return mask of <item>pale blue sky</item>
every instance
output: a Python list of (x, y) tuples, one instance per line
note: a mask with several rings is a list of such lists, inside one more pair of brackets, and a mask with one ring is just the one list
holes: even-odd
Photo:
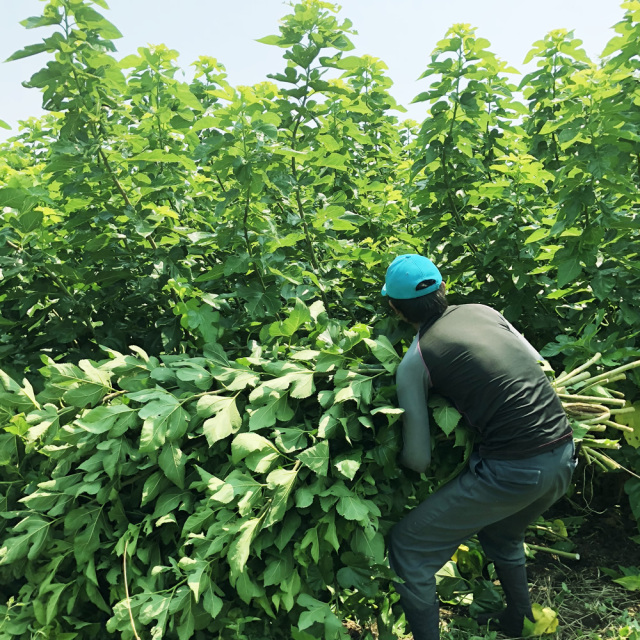
[[(524, 70), (522, 61), (533, 43), (555, 28), (573, 29), (591, 58), (596, 60), (613, 34), (611, 27), (624, 16), (618, 0), (342, 0), (340, 16), (351, 19), (359, 35), (354, 38), (355, 54), (369, 54), (386, 61), (393, 84), (392, 93), (397, 101), (409, 109), (407, 116), (422, 121), (426, 108), (424, 104), (409, 105), (410, 101), (428, 86), (427, 81), (416, 80), (426, 67), (432, 50), (453, 23), (465, 22), (477, 27), (477, 34), (491, 41), (491, 50), (520, 71)], [(291, 11), (287, 3), (277, 0), (107, 0), (111, 8), (104, 14), (125, 36), (116, 42), (119, 57), (135, 52), (138, 46), (163, 43), (181, 52), (179, 63), (184, 70), (200, 55), (212, 55), (226, 66), (231, 85), (254, 84), (283, 68), (282, 49), (254, 42), (258, 38), (277, 33), (278, 20)], [(21, 83), (46, 62), (46, 54), (0, 65), (0, 118), (14, 127), (13, 131), (0, 130), (0, 140), (15, 133), (18, 120), (41, 113), (39, 91), (22, 88)], [(27, 17), (41, 14), (43, 2), (36, 0), (0, 0), (2, 23), (0, 27), (0, 60), (4, 60), (16, 50), (40, 41), (47, 32), (43, 29), (26, 30), (18, 23)]]

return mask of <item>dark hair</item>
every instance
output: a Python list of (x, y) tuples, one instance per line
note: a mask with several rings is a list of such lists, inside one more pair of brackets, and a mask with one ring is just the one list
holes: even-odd
[[(409, 322), (423, 324), (442, 315), (449, 305), (445, 293), (445, 286), (444, 281), (437, 290), (433, 292), (417, 298), (407, 299), (401, 299), (389, 298), (395, 309), (402, 313)], [(416, 288), (418, 290), (426, 288), (434, 283), (432, 279), (420, 283)]]

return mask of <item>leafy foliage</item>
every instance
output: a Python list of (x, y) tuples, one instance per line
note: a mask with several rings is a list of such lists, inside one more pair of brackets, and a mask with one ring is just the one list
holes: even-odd
[(342, 331), (317, 303), (308, 310), (308, 320), (300, 327), (307, 335), (299, 344), (266, 350), (256, 345), (249, 356), (232, 362), (217, 344), (207, 345), (201, 358), (182, 355), (149, 356), (137, 347), (133, 356), (111, 351), (108, 360), (61, 364), (46, 358), (43, 390), (36, 396), (26, 380), (22, 386), (3, 376), (2, 406), (6, 422), (3, 449), (5, 527), (0, 565), (5, 601), (15, 594), (21, 607), (4, 607), (4, 634), (18, 635), (35, 621), (52, 636), (63, 629), (88, 637), (101, 627), (94, 613), (104, 612), (107, 630), (132, 638), (131, 616), (155, 637), (191, 637), (195, 631), (220, 632), (233, 627), (244, 605), (261, 616), (245, 622), (253, 637), (285, 637), (292, 629), (307, 637), (346, 637), (335, 611), (360, 617), (371, 607), (382, 608), (392, 574), (385, 565), (384, 535), (406, 506), (429, 490), (431, 482), (415, 486), (395, 465), (400, 438), (396, 423), (402, 413), (392, 404), (393, 386), (385, 367), (356, 364), (370, 354), (366, 340), (385, 366), (398, 359), (383, 339), (373, 340), (366, 331)]

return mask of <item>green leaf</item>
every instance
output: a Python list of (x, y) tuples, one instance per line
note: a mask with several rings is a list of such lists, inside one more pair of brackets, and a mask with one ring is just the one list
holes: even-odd
[[(298, 604), (308, 610), (300, 614), (298, 621), (298, 628), (301, 630), (311, 627), (314, 623), (324, 623), (326, 631), (325, 637), (327, 640), (337, 638), (342, 639), (346, 637), (346, 633), (343, 628), (342, 623), (333, 612), (329, 604), (320, 601), (303, 592), (298, 599)], [(302, 639), (304, 636), (298, 636)]]
[(220, 598), (214, 593), (212, 588), (208, 588), (204, 593), (203, 606), (206, 612), (214, 619), (218, 616), (221, 611), (223, 607), (224, 603), (221, 598)]
[(633, 591), (640, 591), (640, 574), (636, 575), (624, 576), (613, 580), (614, 582), (622, 586), (626, 589)]
[(285, 469), (276, 469), (267, 475), (267, 485), (269, 489), (273, 491), (271, 505), (265, 521), (265, 528), (283, 519), (286, 511), (287, 502), (296, 480), (298, 472), (296, 469), (289, 470)]
[(204, 588), (209, 585), (209, 580), (207, 572), (209, 567), (207, 562), (190, 558), (182, 558), (179, 563), (180, 567), (187, 571), (187, 583), (193, 594), (195, 602), (197, 603)]
[(256, 39), (256, 43), (257, 42), (269, 45), (274, 45), (284, 47), (290, 46), (283, 39), (281, 36), (275, 35), (270, 35), (259, 39)]
[(275, 442), (278, 448), (285, 453), (288, 453), (305, 448), (307, 445), (307, 437), (305, 431), (300, 428), (287, 428), (279, 427), (273, 431), (275, 438)]
[(386, 336), (381, 336), (374, 340), (368, 338), (364, 341), (369, 347), (376, 358), (382, 363), (386, 370), (392, 373), (396, 370), (401, 359), (392, 344)]
[(12, 465), (17, 462), (18, 447), (17, 446), (17, 439), (15, 435), (10, 433), (2, 433), (0, 436), (0, 466)]
[(87, 432), (99, 435), (107, 432), (111, 430), (119, 419), (124, 415), (129, 416), (135, 413), (133, 409), (126, 405), (111, 405), (109, 406), (100, 406), (92, 409), (84, 413), (82, 417), (77, 419), (75, 423)]
[(122, 34), (112, 23), (107, 20), (99, 13), (92, 8), (87, 6), (81, 6), (75, 9), (74, 16), (77, 23), (81, 27), (97, 31), (103, 38), (111, 40), (121, 38)]
[(220, 494), (226, 492), (229, 487), (231, 490), (231, 499), (241, 497), (238, 503), (238, 510), (241, 516), (252, 513), (252, 506), (262, 495), (262, 485), (255, 480), (249, 475), (235, 468), (225, 479), (225, 483), (217, 494), (212, 495), (212, 499), (219, 499)]
[(261, 133), (266, 137), (273, 141), (277, 140), (278, 133), (278, 129), (274, 124), (263, 122), (253, 122), (253, 127), (255, 131)]
[(287, 401), (287, 394), (276, 390), (271, 390), (267, 387), (267, 392), (264, 397), (267, 403), (257, 408), (249, 407), (250, 415), (249, 424), (250, 430), (259, 430), (271, 427), (276, 424), (277, 419), (285, 420), (293, 417)]
[(303, 324), (308, 323), (311, 319), (311, 315), (307, 306), (300, 300), (296, 299), (294, 308), (291, 312), (286, 320), (282, 322), (272, 324), (269, 328), (270, 335), (275, 336), (284, 336), (289, 337), (293, 335)]
[(170, 596), (166, 596), (159, 594), (150, 594), (147, 601), (140, 609), (140, 621), (144, 624), (149, 624), (155, 620), (157, 623), (155, 629), (159, 628), (163, 629), (166, 623), (169, 613), (169, 609), (172, 599)]
[[(358, 406), (362, 404), (368, 405), (371, 401), (372, 393), (372, 378), (358, 374), (349, 373), (347, 376), (348, 385), (337, 390), (334, 401), (338, 403), (344, 402), (350, 400), (355, 400)], [(337, 374), (336, 377), (336, 383), (339, 384), (341, 379)]]
[(290, 394), (292, 398), (299, 399), (303, 399), (312, 396), (316, 389), (312, 371), (297, 373), (291, 375), (292, 382), (293, 382)]
[(357, 56), (346, 56), (339, 59), (335, 66), (340, 69), (347, 70), (351, 70), (358, 69), (362, 67), (366, 64), (361, 57)]
[(159, 496), (156, 502), (154, 511), (152, 517), (155, 519), (163, 517), (178, 509), (185, 501), (186, 493), (182, 492), (179, 488), (169, 485)]
[(246, 605), (261, 598), (260, 605), (263, 611), (265, 602), (264, 597), (264, 589), (254, 581), (252, 579), (249, 571), (245, 571), (240, 574), (235, 582), (235, 586), (238, 596)]
[(111, 389), (99, 383), (83, 383), (76, 387), (65, 392), (63, 396), (63, 400), (72, 406), (80, 408), (97, 404)]
[(140, 506), (143, 506), (156, 498), (169, 484), (167, 480), (166, 474), (156, 470), (152, 475), (147, 478), (143, 486)]
[(51, 45), (45, 41), (46, 42), (26, 46), (22, 49), (15, 52), (5, 61), (8, 62), (17, 60), (32, 56), (41, 53), (51, 51)]
[(215, 417), (207, 419), (203, 425), (203, 432), (210, 446), (232, 434), (236, 433), (242, 424), (242, 419), (237, 409), (235, 397), (216, 397), (216, 402), (211, 406), (216, 413)]
[(199, 612), (195, 606), (195, 602), (190, 590), (186, 589), (187, 594), (181, 603), (178, 596), (177, 602), (180, 603), (179, 609), (181, 612), (179, 623), (177, 627), (178, 640), (190, 640), (195, 632), (195, 623), (196, 617)]
[(329, 445), (326, 440), (322, 440), (313, 446), (301, 452), (296, 456), (302, 463), (320, 476), (327, 476), (329, 457)]
[(60, 24), (62, 17), (61, 13), (57, 9), (48, 15), (30, 17), (24, 20), (19, 23), (27, 29), (37, 28), (43, 26), (48, 26), (58, 24)]
[(196, 165), (190, 158), (169, 152), (165, 152), (159, 149), (152, 149), (128, 158), (128, 162), (178, 163), (183, 165), (187, 169), (194, 171), (196, 170)]
[(31, 210), (21, 214), (18, 218), (20, 228), (24, 233), (28, 233), (42, 227), (43, 216), (42, 212), (37, 210)]
[(25, 378), (23, 381), (23, 388), (8, 375), (4, 371), (0, 370), (0, 391), (6, 391), (6, 396), (4, 393), (0, 393), (0, 406), (4, 406), (27, 412), (33, 409), (40, 409), (40, 405), (36, 399), (32, 386)]
[(176, 397), (161, 390), (154, 390), (150, 392), (145, 391), (131, 394), (127, 394), (129, 398), (139, 401), (150, 396), (153, 399), (142, 407), (138, 413), (139, 417), (144, 420), (140, 438), (140, 452), (147, 452), (158, 449), (168, 440), (178, 440), (185, 434), (188, 428), (190, 417)]
[(47, 540), (51, 523), (52, 522), (44, 520), (40, 515), (28, 515), (16, 525), (13, 528), (12, 533), (17, 535), (5, 538), (0, 549), (0, 565), (8, 565), (24, 559), (34, 560), (41, 552)]
[(549, 233), (549, 229), (545, 228), (540, 228), (533, 231), (525, 241), (525, 244), (528, 244), (540, 241), (548, 237)]
[(317, 166), (325, 167), (342, 170), (346, 170), (345, 157), (337, 153), (330, 153), (327, 157), (319, 158), (316, 162)]
[(212, 345), (205, 346), (205, 356), (212, 359), (212, 372), (215, 379), (224, 384), (227, 391), (239, 391), (244, 389), (249, 386), (253, 387), (259, 382), (259, 376), (249, 369), (235, 365), (232, 366), (225, 358), (223, 359), (219, 354), (212, 351)]
[(370, 568), (357, 566), (349, 566), (341, 568), (338, 572), (336, 576), (341, 587), (345, 589), (356, 589), (361, 593), (369, 597), (374, 597), (379, 587), (372, 579), (372, 573)]
[(38, 199), (31, 194), (28, 190), (9, 187), (0, 188), (0, 207), (9, 207), (17, 210), (23, 213), (30, 211), (38, 202)]
[(319, 562), (320, 554), (320, 547), (318, 531), (318, 527), (313, 527), (308, 529), (300, 544), (300, 549), (303, 550), (310, 546), (310, 553), (312, 558), (315, 563)]
[(232, 454), (232, 462), (236, 464), (244, 459), (248, 467), (254, 471), (265, 471), (279, 458), (280, 453), (273, 443), (257, 433), (241, 433), (235, 437), (231, 444)]
[(448, 400), (440, 396), (432, 395), (429, 399), (428, 404), (432, 411), (435, 422), (447, 436), (451, 434), (458, 424), (462, 416), (451, 404)]
[(385, 545), (384, 538), (381, 532), (377, 531), (371, 527), (364, 529), (357, 529), (354, 536), (352, 547), (354, 551), (362, 554), (373, 562), (379, 564), (384, 563), (385, 551)]
[(65, 518), (64, 522), (65, 532), (71, 532), (75, 533), (73, 550), (77, 561), (80, 566), (92, 560), (94, 553), (101, 547), (101, 533), (104, 528), (104, 521), (102, 511), (103, 507), (81, 507), (70, 512)]
[(336, 508), (339, 514), (348, 520), (355, 520), (363, 523), (368, 522), (370, 515), (370, 509), (363, 501), (354, 494), (350, 494), (339, 499)]
[(351, 480), (353, 480), (361, 465), (361, 459), (362, 451), (357, 451), (355, 452), (350, 452), (339, 455), (334, 458), (333, 465), (341, 475)]
[(168, 441), (163, 447), (158, 459), (159, 466), (164, 472), (167, 478), (180, 488), (184, 490), (185, 471), (186, 459), (180, 448), (174, 443)]
[(570, 283), (574, 283), (575, 281), (582, 272), (582, 268), (578, 257), (572, 257), (560, 263), (558, 267), (557, 283), (559, 288), (561, 288)]
[(289, 578), (294, 568), (293, 560), (290, 553), (285, 552), (268, 559), (266, 564), (266, 568), (263, 575), (263, 583), (265, 587), (268, 586), (279, 585)]
[(341, 145), (334, 137), (329, 134), (322, 134), (317, 137), (318, 141), (328, 150), (326, 151), (332, 152), (337, 151), (341, 149)]
[(231, 581), (233, 585), (244, 570), (250, 554), (250, 548), (253, 541), (260, 530), (262, 523), (262, 518), (252, 518), (242, 524), (236, 536), (229, 546), (227, 557), (229, 564)]

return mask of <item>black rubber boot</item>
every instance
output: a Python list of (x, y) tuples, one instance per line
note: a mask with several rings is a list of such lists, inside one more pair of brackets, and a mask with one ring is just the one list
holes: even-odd
[(439, 640), (439, 604), (435, 604), (419, 609), (403, 608), (407, 622), (408, 622), (414, 640)]
[(495, 569), (505, 595), (506, 607), (502, 612), (480, 614), (477, 618), (478, 624), (483, 626), (489, 624), (492, 629), (498, 630), (511, 637), (522, 637), (525, 617), (533, 621), (526, 570), (525, 566), (500, 566), (496, 565)]

